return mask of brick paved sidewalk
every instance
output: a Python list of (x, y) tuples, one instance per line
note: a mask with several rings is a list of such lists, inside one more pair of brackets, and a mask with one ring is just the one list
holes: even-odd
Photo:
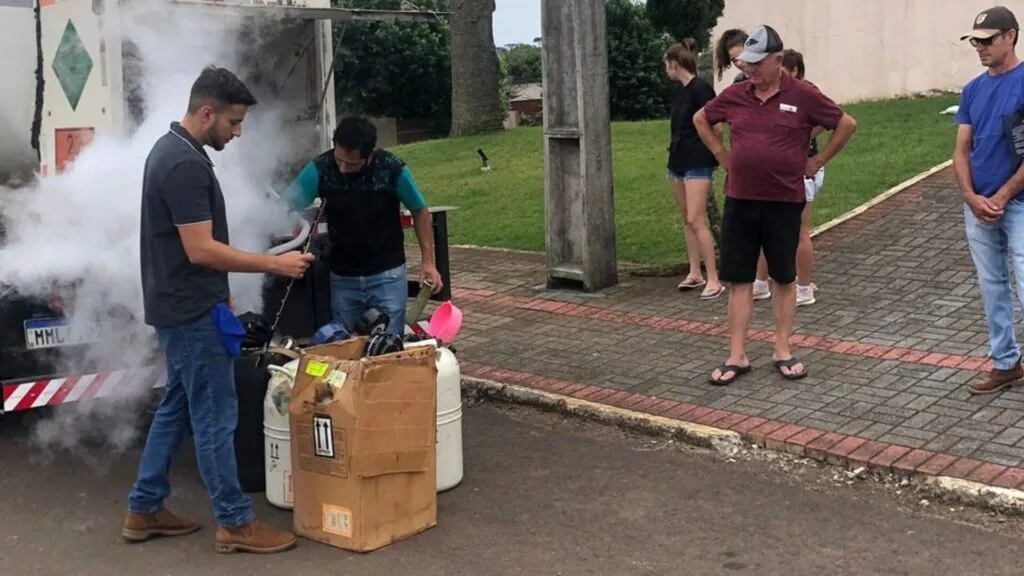
[(798, 309), (794, 354), (805, 360), (810, 376), (796, 383), (782, 379), (771, 365), (771, 310), (769, 302), (757, 303), (750, 357), (756, 370), (726, 388), (710, 386), (706, 378), (727, 357), (726, 300), (708, 303), (674, 289), (679, 278), (622, 277), (619, 286), (594, 295), (545, 290), (544, 255), (453, 248), (455, 301), (465, 312), (464, 328), (455, 345), (466, 375), (536, 387), (591, 400), (738, 431), (756, 442), (854, 463), (869, 463), (1017, 487), (1024, 477), (1024, 392), (1015, 389), (996, 396), (970, 397), (964, 385), (987, 367), (985, 328), (972, 267), (963, 236), (960, 196), (947, 169), (816, 238), (818, 304)]

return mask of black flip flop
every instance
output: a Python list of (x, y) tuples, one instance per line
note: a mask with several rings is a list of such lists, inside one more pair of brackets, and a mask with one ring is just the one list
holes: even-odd
[(752, 371), (752, 366), (749, 364), (745, 366), (737, 366), (728, 364), (724, 364), (719, 367), (719, 372), (723, 375), (729, 372), (733, 373), (732, 378), (723, 378), (715, 379), (713, 376), (709, 377), (709, 381), (712, 385), (721, 386), (725, 386), (731, 384), (736, 381), (739, 377)]
[(807, 376), (807, 372), (806, 365), (801, 372), (788, 374), (781, 369), (784, 368), (788, 368), (792, 369), (795, 365), (802, 363), (796, 356), (783, 360), (774, 360), (773, 364), (781, 376), (789, 380), (800, 380)]

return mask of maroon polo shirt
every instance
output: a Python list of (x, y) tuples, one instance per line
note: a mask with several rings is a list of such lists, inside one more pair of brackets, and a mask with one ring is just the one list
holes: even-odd
[(712, 125), (724, 122), (729, 125), (729, 144), (730, 150), (727, 175), (726, 196), (738, 199), (795, 202), (805, 202), (804, 174), (811, 131), (817, 125), (833, 131), (844, 113), (839, 106), (810, 82), (794, 79), (783, 73), (779, 91), (765, 102), (755, 96), (753, 83), (743, 82), (729, 86), (703, 107), (707, 121)]

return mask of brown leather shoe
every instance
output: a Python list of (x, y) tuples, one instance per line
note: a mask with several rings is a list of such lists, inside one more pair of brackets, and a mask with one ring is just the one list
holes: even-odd
[(987, 379), (970, 384), (968, 388), (971, 394), (980, 395), (997, 393), (1013, 387), (1014, 383), (1024, 378), (1024, 371), (1019, 361), (1015, 366), (1009, 369), (1003, 370), (992, 369)]
[(294, 534), (271, 529), (256, 520), (239, 527), (218, 527), (215, 537), (215, 552), (222, 553), (245, 552), (266, 554), (279, 553), (290, 549), (296, 545), (296, 538)]
[(201, 526), (199, 522), (191, 519), (179, 517), (165, 509), (152, 514), (140, 514), (129, 512), (124, 519), (122, 530), (122, 537), (129, 542), (142, 542), (158, 536), (180, 536), (190, 534), (199, 530)]

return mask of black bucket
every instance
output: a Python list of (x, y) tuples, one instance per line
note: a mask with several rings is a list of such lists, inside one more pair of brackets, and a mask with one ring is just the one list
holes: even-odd
[(243, 492), (261, 492), (265, 490), (266, 471), (265, 467), (264, 410), (263, 406), (271, 375), (266, 366), (273, 364), (283, 365), (292, 359), (275, 353), (271, 350), (264, 354), (263, 350), (271, 338), (270, 326), (264, 316), (247, 312), (238, 318), (246, 330), (241, 352), (234, 365), (235, 390), (238, 403), (238, 422), (234, 437), (234, 443), (239, 481)]

